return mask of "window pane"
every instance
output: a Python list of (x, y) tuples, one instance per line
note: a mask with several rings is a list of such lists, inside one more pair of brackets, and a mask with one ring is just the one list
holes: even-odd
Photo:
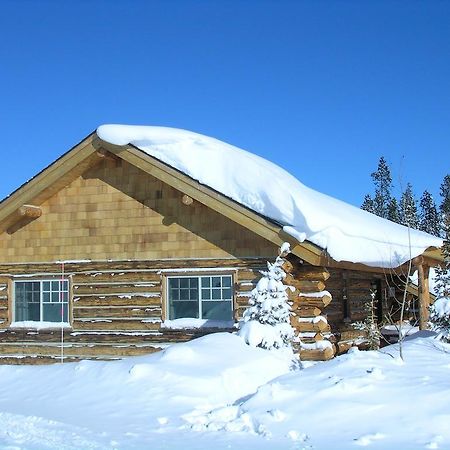
[(198, 289), (191, 289), (189, 290), (190, 294), (190, 300), (197, 300), (198, 298)]
[(15, 321), (40, 321), (40, 283), (32, 282), (17, 282), (15, 285)]
[(187, 278), (181, 278), (180, 281), (180, 287), (183, 288), (188, 288), (189, 286), (189, 279)]
[(226, 276), (222, 277), (222, 286), (225, 287), (231, 287), (231, 276)]
[(170, 289), (169, 294), (169, 300), (171, 301), (173, 300), (178, 301), (179, 299), (179, 290), (177, 289)]
[(16, 302), (15, 309), (15, 321), (40, 321), (40, 303), (28, 303)]
[(52, 292), (51, 297), (51, 301), (55, 303), (56, 302), (60, 302), (60, 293), (58, 292)]
[(198, 278), (190, 278), (189, 281), (189, 287), (191, 288), (198, 289)]
[(175, 278), (169, 278), (169, 289), (174, 288), (178, 288), (179, 286), (179, 279)]
[(189, 300), (189, 289), (180, 289), (180, 300)]
[(221, 277), (212, 277), (212, 287), (221, 287)]
[(202, 299), (209, 299), (211, 298), (210, 289), (202, 289)]
[(230, 289), (223, 289), (222, 292), (222, 298), (225, 299), (231, 299), (232, 297), (232, 290)]
[(59, 281), (52, 281), (51, 284), (52, 290), (55, 291), (59, 290)]
[(221, 297), (221, 290), (219, 289), (213, 289), (212, 292), (212, 299), (219, 299), (220, 301)]
[(43, 304), (43, 321), (54, 322), (67, 322), (67, 316), (68, 304)]
[(49, 281), (45, 281), (44, 283), (43, 281), (43, 290), (45, 291), (49, 291), (50, 289), (50, 283)]
[(217, 320), (232, 321), (232, 313), (231, 302), (227, 301), (222, 302), (214, 301), (203, 301), (202, 304), (202, 309), (203, 319)]
[(210, 277), (202, 277), (201, 280), (202, 287), (210, 287)]
[(43, 292), (43, 302), (50, 302), (50, 292)]
[(198, 318), (198, 301), (184, 301), (182, 302), (174, 302), (170, 305), (169, 318), (170, 320), (181, 318)]

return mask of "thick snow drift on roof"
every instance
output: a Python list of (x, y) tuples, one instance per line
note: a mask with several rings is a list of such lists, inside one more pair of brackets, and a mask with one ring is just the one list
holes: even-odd
[(181, 171), (187, 175), (231, 198), (241, 204), (283, 225), (284, 230), (299, 241), (307, 240), (327, 250), (334, 260), (356, 262), (379, 267), (395, 267), (420, 254), (430, 246), (442, 246), (442, 240), (422, 232), (411, 230), (411, 252), (409, 247), (408, 228), (380, 218), (353, 206), (308, 188), (286, 171), (275, 164), (256, 155), (213, 138), (184, 130), (164, 127), (117, 125), (101, 125), (96, 132), (102, 140), (117, 145), (131, 144), (148, 154)]

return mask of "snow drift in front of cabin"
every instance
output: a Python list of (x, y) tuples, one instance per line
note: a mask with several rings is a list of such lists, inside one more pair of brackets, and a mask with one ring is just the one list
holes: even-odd
[(183, 344), (176, 344), (159, 353), (116, 361), (90, 361), (42, 366), (0, 366), (0, 450), (131, 450), (154, 449), (218, 450), (235, 449), (258, 450), (331, 450), (349, 450), (367, 446), (373, 450), (401, 449), (414, 450), (450, 448), (450, 392), (448, 380), (450, 375), (450, 345), (439, 342), (431, 332), (421, 332), (403, 341), (405, 361), (399, 360), (398, 345), (386, 347), (380, 351), (361, 352), (356, 349), (331, 361), (305, 364), (303, 370), (289, 371), (290, 360), (282, 358), (278, 353), (248, 346), (238, 336), (227, 333), (212, 334)]
[(283, 225), (284, 230), (300, 242), (307, 240), (327, 250), (336, 261), (347, 261), (380, 267), (395, 267), (420, 254), (430, 246), (442, 246), (442, 240), (417, 230), (411, 230), (411, 252), (407, 228), (376, 216), (353, 206), (308, 188), (282, 168), (256, 155), (216, 139), (185, 130), (164, 127), (117, 125), (101, 125), (96, 132), (102, 140), (117, 145), (130, 144), (243, 205)]

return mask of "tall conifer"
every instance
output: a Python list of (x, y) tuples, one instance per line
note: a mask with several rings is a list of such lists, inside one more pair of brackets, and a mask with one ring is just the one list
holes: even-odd
[(400, 223), (400, 215), (399, 206), (397, 201), (395, 197), (392, 197), (389, 206), (388, 212), (388, 216), (387, 218), (391, 221), (396, 223)]
[(420, 214), (419, 229), (435, 236), (440, 236), (440, 222), (439, 215), (437, 210), (436, 205), (432, 196), (427, 190), (425, 190), (420, 200)]
[(413, 228), (418, 229), (419, 225), (419, 220), (417, 210), (417, 202), (414, 196), (411, 183), (407, 183), (406, 188), (401, 197), (400, 204), (400, 223), (406, 226)]
[(370, 195), (368, 194), (367, 193), (360, 208), (371, 213), (375, 214), (374, 201)]
[(375, 214), (384, 218), (388, 218), (389, 206), (391, 201), (392, 179), (389, 167), (384, 157), (382, 156), (379, 161), (377, 170), (371, 174), (373, 180), (375, 185), (374, 208)]
[(446, 175), (444, 178), (442, 183), (440, 187), (440, 195), (442, 199), (440, 207), (441, 218), (444, 226), (446, 217), (450, 217), (450, 175)]

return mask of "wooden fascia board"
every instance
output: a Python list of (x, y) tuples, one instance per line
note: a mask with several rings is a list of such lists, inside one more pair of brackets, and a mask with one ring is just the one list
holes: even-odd
[(0, 232), (4, 232), (11, 224), (10, 222), (15, 220), (16, 211), (25, 204), (34, 204), (39, 205), (48, 198), (51, 194), (42, 194), (60, 179), (68, 174), (72, 171), (74, 179), (83, 172), (99, 158), (95, 154), (99, 138), (93, 133), (78, 144), (49, 166), (6, 198), (0, 204)]
[(102, 141), (102, 147), (149, 174), (157, 178), (233, 221), (252, 231), (271, 242), (279, 246), (286, 241), (290, 242), (292, 247), (292, 253), (309, 263), (317, 266), (321, 260), (322, 250), (310, 243), (300, 244), (291, 236), (284, 232), (281, 227), (275, 225), (257, 214), (218, 192), (194, 180), (186, 175), (131, 145), (123, 146), (117, 146)]
[(330, 257), (323, 257), (321, 265), (331, 268), (335, 268), (349, 270), (368, 272), (376, 273), (381, 274), (395, 274), (400, 275), (404, 273), (403, 266), (398, 267), (394, 268), (386, 268), (380, 267), (370, 266), (360, 263), (355, 263), (347, 261), (336, 261)]
[[(364, 264), (345, 261), (336, 261), (328, 256), (323, 256), (321, 265), (328, 267), (360, 271), (388, 274), (405, 275), (408, 271), (409, 261), (399, 266), (392, 268), (387, 268), (368, 266)], [(421, 256), (425, 264), (431, 267), (437, 267), (443, 260), (443, 256), (440, 260), (437, 255), (442, 253), (440, 249), (428, 248)], [(413, 259), (413, 266), (415, 264)]]

